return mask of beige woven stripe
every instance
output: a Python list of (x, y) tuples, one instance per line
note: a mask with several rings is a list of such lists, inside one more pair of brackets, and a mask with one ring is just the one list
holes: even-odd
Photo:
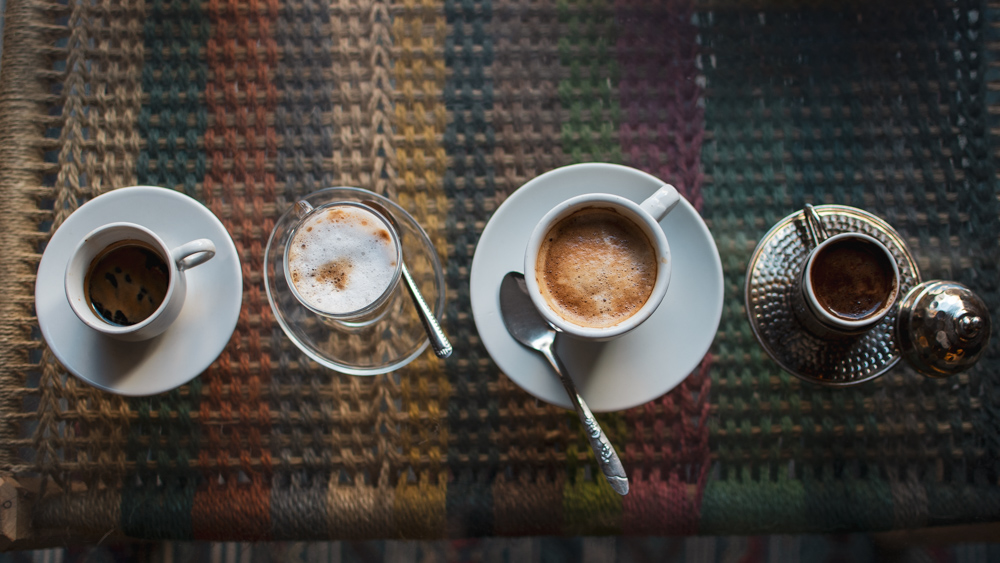
[[(377, 0), (338, 0), (330, 8), (333, 39), (333, 61), (331, 71), (342, 102), (333, 107), (334, 140), (333, 167), (335, 185), (360, 187), (394, 198), (396, 173), (393, 164), (395, 153), (387, 112), (391, 111), (389, 46), (391, 42), (388, 27), (390, 20), (387, 3)], [(337, 374), (333, 387), (340, 389), (346, 382), (349, 391), (337, 404), (357, 403), (364, 414), (364, 422), (359, 428), (376, 428), (376, 448), (357, 449), (360, 455), (344, 456), (344, 468), (353, 480), (352, 484), (341, 484), (338, 470), (332, 471), (327, 494), (327, 520), (331, 536), (345, 537), (357, 534), (361, 537), (394, 536), (393, 490), (389, 479), (399, 468), (399, 455), (393, 445), (398, 437), (397, 431), (399, 386), (393, 374), (364, 378)], [(342, 449), (341, 437), (333, 436), (331, 446)]]
[[(136, 184), (135, 162), (140, 149), (140, 139), (135, 123), (141, 108), (141, 72), (144, 54), (143, 22), (145, 15), (144, 0), (101, 0), (92, 10), (91, 17), (97, 35), (90, 64), (89, 85), (94, 99), (90, 105), (92, 149), (85, 153), (83, 171), (91, 181), (90, 191), (95, 196), (106, 191)], [(83, 428), (82, 435), (77, 438), (81, 446), (76, 461), (97, 465), (98, 474), (84, 472), (82, 476), (89, 487), (95, 487), (98, 480), (119, 487), (126, 472), (126, 456), (122, 447), (126, 442), (129, 429), (129, 404), (122, 397), (103, 392), (71, 377), (66, 380), (67, 411), (96, 412), (97, 420)], [(117, 524), (119, 488), (109, 501), (94, 506), (113, 511), (109, 513), (94, 513), (92, 520), (104, 518)], [(73, 433), (72, 425), (68, 425), (67, 434)]]
[(330, 536), (363, 539), (378, 539), (394, 535), (392, 531), (396, 529), (393, 492), (391, 487), (376, 487), (363, 483), (349, 487), (331, 485), (327, 492), (327, 508)]
[(140, 149), (140, 136), (135, 126), (142, 104), (141, 74), (144, 60), (144, 36), (145, 0), (101, 0), (94, 10), (104, 18), (100, 36), (95, 43), (95, 67), (92, 71), (92, 85), (98, 113), (94, 136), (95, 148), (91, 156), (94, 169), (95, 193), (136, 184), (136, 159)]
[[(51, 196), (54, 201), (51, 235), (81, 203), (111, 189), (135, 184), (135, 162), (141, 145), (135, 125), (141, 106), (140, 76), (144, 55), (143, 36), (144, 0), (102, 0), (95, 4), (80, 2), (72, 6), (65, 75), (63, 80), (59, 164), (55, 187)], [(125, 455), (122, 449), (128, 430), (128, 404), (120, 397), (107, 394), (69, 376), (47, 349), (42, 356), (38, 415), (39, 423), (33, 437), (39, 453), (36, 463), (41, 469), (55, 474), (57, 481), (61, 481), (59, 470), (63, 463), (76, 463), (78, 475), (88, 487), (98, 487), (98, 482), (118, 486), (126, 470)], [(95, 411), (98, 417), (85, 424), (60, 426), (65, 413)], [(60, 439), (74, 443), (73, 453), (57, 451)]]
[(391, 104), (386, 90), (390, 88), (388, 55), (385, 47), (391, 39), (386, 26), (389, 19), (386, 3), (370, 0), (338, 0), (330, 6), (333, 50), (332, 78), (338, 89), (341, 102), (333, 108), (334, 137), (333, 170), (337, 185), (363, 187), (384, 195), (391, 195), (389, 180), (382, 175), (395, 176), (391, 160), (394, 156), (386, 113)]
[(59, 164), (55, 197), (56, 201), (53, 232), (76, 208), (80, 198), (89, 199), (109, 190), (136, 184), (135, 163), (140, 147), (140, 140), (135, 124), (142, 102), (140, 78), (144, 58), (143, 23), (145, 16), (145, 0), (101, 0), (95, 4), (77, 2), (72, 6), (66, 60), (66, 74), (63, 82)]
[(41, 47), (46, 40), (41, 24), (43, 13), (28, 0), (10, 0), (6, 7), (3, 57), (0, 78), (0, 250), (0, 347), (0, 471), (10, 471), (17, 456), (14, 444), (17, 436), (16, 413), (20, 412), (22, 395), (18, 390), (24, 387), (29, 351), (34, 345), (30, 338), (35, 271), (37, 267), (38, 219), (35, 198), (40, 194), (41, 174), (44, 167), (42, 151), (39, 142), (42, 136), (41, 124), (34, 118), (46, 110), (41, 102), (46, 92), (46, 83), (35, 74), (46, 66)]

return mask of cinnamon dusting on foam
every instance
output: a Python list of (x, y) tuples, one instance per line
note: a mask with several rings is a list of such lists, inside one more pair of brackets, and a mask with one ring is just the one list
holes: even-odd
[(330, 284), (339, 291), (344, 291), (348, 286), (349, 277), (353, 269), (353, 265), (347, 258), (326, 263), (317, 270), (315, 277), (318, 283)]
[(548, 232), (539, 250), (536, 266), (536, 277), (542, 296), (559, 316), (578, 326), (600, 328), (615, 326), (635, 314), (649, 299), (656, 281), (657, 271), (657, 258), (652, 244), (639, 226), (613, 209), (594, 207), (588, 207), (577, 211), (555, 224)]

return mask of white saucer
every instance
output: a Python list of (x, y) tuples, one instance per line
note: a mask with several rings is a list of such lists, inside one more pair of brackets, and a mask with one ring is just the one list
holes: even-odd
[[(646, 403), (673, 389), (694, 370), (712, 345), (721, 317), (723, 302), (723, 273), (718, 250), (707, 226), (691, 204), (682, 198), (680, 203), (662, 222), (674, 260), (672, 278), (665, 298), (652, 316), (638, 328), (615, 340), (603, 343), (585, 342), (562, 336), (557, 349), (578, 389), (593, 411), (604, 412), (622, 410)], [(606, 192), (641, 202), (664, 183), (649, 174), (624, 166), (598, 163), (585, 163), (552, 170), (528, 182), (507, 199), (491, 217), (476, 248), (471, 271), (471, 304), (476, 325), (483, 343), (502, 371), (529, 394), (556, 405), (571, 409), (569, 398), (542, 355), (521, 345), (508, 334), (499, 313), (499, 285), (507, 271), (523, 271), (524, 250), (534, 226), (548, 210), (565, 199), (587, 193)]]
[[(66, 220), (49, 241), (39, 265), (35, 293), (35, 307), (42, 334), (54, 354), (68, 371), (88, 383), (109, 392), (129, 396), (144, 396), (164, 392), (188, 382), (207, 368), (226, 346), (236, 326), (242, 302), (242, 271), (236, 248), (228, 232), (218, 218), (202, 204), (184, 194), (163, 188), (142, 186), (118, 189), (102, 195), (83, 205)], [(74, 248), (85, 235), (98, 226), (114, 221), (127, 221), (142, 225), (156, 232), (167, 245), (174, 246), (199, 238), (209, 238), (216, 245), (216, 256), (206, 263), (187, 271), (187, 294), (181, 314), (166, 332), (148, 341), (133, 343), (118, 341), (90, 329), (74, 314), (67, 301), (64, 285), (65, 269)]]

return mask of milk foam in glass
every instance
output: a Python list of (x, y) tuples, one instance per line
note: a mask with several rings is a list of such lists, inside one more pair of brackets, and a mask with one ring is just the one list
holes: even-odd
[(335, 203), (315, 208), (301, 201), (297, 206), (301, 219), (285, 250), (286, 277), (290, 282), (294, 294), (300, 302), (315, 313), (347, 322), (370, 322), (380, 315), (400, 277), (401, 251), (396, 233), (386, 219), (363, 204), (348, 202)]

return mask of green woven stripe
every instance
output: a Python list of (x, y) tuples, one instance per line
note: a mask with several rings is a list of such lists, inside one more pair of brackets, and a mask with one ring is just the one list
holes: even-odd
[(570, 157), (572, 162), (604, 161), (618, 163), (622, 161), (621, 150), (616, 140), (620, 118), (620, 109), (612, 87), (618, 83), (617, 61), (614, 51), (616, 31), (612, 6), (604, 0), (560, 0), (558, 7), (561, 34), (558, 45), (560, 62), (566, 72), (558, 84), (559, 101), (564, 111), (561, 129), (561, 142), (563, 149)]
[(274, 30), (274, 37), (282, 55), (280, 63), (273, 71), (273, 80), (280, 96), (280, 101), (274, 112), (274, 128), (281, 141), (275, 161), (275, 174), (277, 181), (284, 183), (283, 204), (290, 204), (297, 198), (322, 188), (335, 186), (331, 166), (334, 143), (334, 131), (332, 123), (333, 98), (337, 85), (324, 70), (331, 66), (332, 44), (328, 27), (331, 23), (329, 3), (313, 0), (281, 4)]
[[(142, 73), (142, 87), (148, 97), (140, 112), (137, 126), (146, 143), (136, 162), (137, 181), (141, 185), (155, 185), (183, 191), (196, 197), (206, 166), (205, 153), (198, 148), (208, 121), (201, 99), (208, 76), (202, 54), (210, 29), (208, 19), (199, 0), (188, 2), (155, 0), (148, 8), (149, 12), (145, 24), (145, 49), (149, 56)], [(198, 378), (186, 387), (153, 397), (129, 400), (130, 409), (139, 415), (130, 427), (126, 449), (129, 461), (135, 462), (135, 474), (126, 482), (121, 501), (122, 528), (128, 535), (145, 538), (193, 538), (190, 514), (198, 473), (190, 467), (199, 452), (200, 437), (197, 424), (191, 418), (201, 399), (201, 382)]]
[(703, 498), (701, 527), (699, 531), (704, 534), (749, 533), (773, 533), (779, 531), (795, 530), (802, 533), (860, 529), (871, 530), (889, 529), (893, 526), (892, 497), (888, 483), (880, 479), (834, 479), (832, 474), (819, 479), (789, 479), (785, 471), (772, 480), (760, 481), (746, 468), (740, 478), (708, 483)]
[[(698, 19), (708, 43), (703, 60), (716, 61), (717, 66), (704, 69), (709, 80), (705, 116), (707, 139), (703, 144), (702, 161), (705, 173), (703, 214), (715, 235), (723, 267), (725, 283), (724, 308), (718, 336), (713, 349), (712, 396), (716, 414), (709, 419), (710, 449), (722, 463), (720, 481), (710, 480), (704, 492), (700, 532), (708, 533), (733, 520), (733, 510), (749, 508), (744, 523), (775, 518), (786, 509), (793, 523), (804, 509), (804, 494), (802, 484), (786, 478), (784, 483), (772, 483), (766, 473), (759, 490), (751, 485), (750, 467), (740, 466), (746, 453), (758, 460), (774, 460), (779, 454), (779, 438), (770, 431), (775, 423), (788, 430), (800, 417), (796, 400), (785, 413), (761, 410), (762, 404), (777, 404), (783, 395), (795, 398), (796, 380), (765, 358), (748, 327), (744, 311), (742, 293), (746, 263), (755, 243), (765, 230), (786, 213), (788, 184), (777, 179), (790, 177), (793, 169), (784, 162), (785, 140), (791, 138), (792, 123), (763, 121), (764, 115), (784, 117), (783, 100), (769, 92), (760, 99), (746, 99), (752, 87), (741, 83), (746, 77), (726, 74), (745, 70), (740, 67), (730, 71), (726, 66), (739, 52), (747, 37), (729, 37), (725, 31), (716, 31), (716, 26), (739, 21), (737, 13), (712, 16), (701, 14)], [(772, 504), (779, 492), (785, 499), (778, 507)], [(761, 436), (751, 438), (754, 426), (762, 429)], [(798, 441), (790, 442), (794, 453), (799, 454)]]
[[(966, 106), (968, 112), (977, 118), (976, 123), (985, 122), (985, 127), (976, 127), (979, 133), (967, 147), (976, 158), (985, 162), (978, 171), (979, 187), (973, 197), (961, 202), (970, 213), (970, 224), (980, 235), (969, 252), (975, 259), (973, 269), (962, 271), (958, 278), (969, 286), (974, 286), (992, 312), (995, 321), (1000, 310), (1000, 244), (995, 235), (1000, 225), (1000, 202), (997, 197), (1000, 187), (998, 179), (998, 155), (996, 149), (1000, 140), (996, 133), (1000, 128), (1000, 116), (994, 111), (1000, 104), (1000, 66), (1000, 51), (997, 47), (1000, 36), (1000, 6), (991, 2), (983, 11), (984, 17), (973, 26), (967, 20), (962, 22), (970, 28), (964, 37), (971, 37), (973, 31), (985, 47), (981, 49), (977, 60), (967, 62), (968, 68), (984, 78), (974, 98)], [(968, 393), (976, 395), (982, 404), (970, 413), (962, 412), (963, 416), (971, 415), (974, 430), (972, 436), (964, 437), (961, 446), (967, 451), (981, 444), (986, 450), (984, 463), (973, 465), (975, 484), (996, 483), (1000, 468), (1000, 389), (995, 376), (1000, 369), (1000, 343), (995, 336), (986, 355), (972, 373)], [(991, 504), (981, 504), (985, 506), (999, 507), (1000, 503), (994, 500)], [(995, 521), (998, 517), (995, 510), (989, 518)]]
[(491, 535), (494, 527), (494, 504), (492, 485), (500, 455), (495, 438), (499, 423), (499, 400), (489, 388), (496, 385), (500, 373), (477, 337), (473, 317), (461, 313), (470, 310), (469, 275), (475, 246), (491, 211), (487, 206), (496, 196), (495, 173), (492, 159), (496, 134), (485, 115), (493, 109), (493, 83), (489, 68), (493, 61), (493, 44), (485, 29), (492, 19), (493, 6), (490, 0), (460, 2), (445, 0), (445, 14), (449, 25), (444, 54), (450, 73), (442, 94), (450, 116), (442, 144), (452, 162), (444, 177), (443, 188), (450, 202), (447, 224), (447, 240), (454, 245), (446, 265), (446, 281), (449, 298), (446, 314), (449, 332), (460, 353), (453, 355), (447, 362), (447, 373), (454, 392), (448, 402), (448, 426), (456, 439), (448, 446), (448, 462), (454, 476), (447, 489), (446, 507), (450, 537)]
[[(189, 467), (199, 447), (198, 425), (192, 421), (190, 404), (201, 395), (201, 382), (197, 378), (187, 387), (190, 397), (183, 397), (180, 390), (149, 398), (131, 400), (131, 406), (138, 413), (138, 418), (130, 427), (126, 450), (130, 460), (136, 463), (135, 474), (127, 480), (121, 496), (121, 527), (129, 536), (152, 539), (173, 539), (193, 537), (191, 509), (198, 479), (197, 472)], [(171, 420), (172, 411), (179, 415), (176, 420)]]
[[(615, 48), (617, 28), (614, 24), (613, 4), (602, 0), (561, 0), (558, 5), (561, 34), (558, 41), (559, 60), (564, 70), (558, 85), (559, 102), (562, 108), (561, 143), (563, 151), (573, 163), (593, 161), (623, 162), (617, 136), (621, 114), (616, 92), (619, 75)], [(563, 492), (564, 532), (577, 534), (592, 533), (605, 534), (622, 533), (622, 500), (605, 480), (576, 413), (569, 410), (570, 435), (576, 439), (566, 446), (569, 476)], [(605, 413), (596, 417), (613, 444), (626, 444), (626, 426), (620, 413)], [(577, 463), (579, 458), (586, 459), (587, 468)]]
[[(323, 537), (330, 533), (327, 511), (327, 498), (331, 474), (336, 471), (331, 466), (332, 448), (325, 448), (331, 433), (343, 436), (350, 433), (349, 429), (337, 427), (331, 402), (315, 391), (336, 387), (338, 380), (336, 374), (304, 359), (275, 322), (269, 335), (272, 360), (271, 411), (277, 414), (276, 423), (271, 426), (270, 447), (275, 469), (271, 485), (270, 514), (273, 538)], [(274, 112), (274, 131), (280, 140), (274, 162), (278, 208), (281, 212), (299, 198), (319, 189), (336, 185), (331, 172), (334, 131), (332, 124), (333, 97), (337, 86), (325, 70), (331, 67), (330, 6), (326, 1), (304, 0), (280, 4), (273, 36), (282, 56), (270, 74), (280, 97)]]
[[(702, 497), (700, 534), (724, 534), (738, 529), (741, 533), (765, 533), (792, 528), (798, 529), (805, 524), (815, 531), (820, 529), (807, 510), (805, 487), (801, 481), (792, 479), (784, 472), (774, 481), (761, 482), (754, 480), (747, 470), (740, 477), (721, 481), (708, 481)], [(781, 503), (774, 502), (774, 498), (781, 498)]]
[[(699, 13), (707, 81), (704, 210), (719, 246), (727, 283), (723, 318), (715, 348), (711, 447), (720, 462), (718, 478), (706, 488), (702, 532), (763, 530), (753, 520), (723, 524), (724, 506), (757, 506), (757, 514), (779, 519), (781, 529), (810, 530), (892, 526), (893, 519), (919, 523), (950, 512), (944, 502), (930, 492), (941, 481), (995, 483), (994, 456), (975, 445), (997, 425), (995, 394), (983, 375), (994, 369), (992, 354), (960, 384), (923, 379), (900, 367), (877, 382), (845, 390), (826, 390), (791, 378), (763, 355), (746, 322), (742, 296), (746, 264), (756, 242), (774, 222), (808, 202), (852, 204), (882, 215), (904, 234), (926, 277), (958, 278), (982, 294), (996, 312), (996, 209), (994, 169), (986, 153), (982, 41), (980, 4), (924, 2), (914, 6), (862, 5), (848, 15), (840, 6)], [(789, 506), (808, 511), (809, 519), (781, 518)], [(970, 501), (986, 509), (988, 496)]]
[(137, 161), (136, 170), (139, 184), (181, 189), (190, 196), (197, 197), (198, 184), (206, 171), (206, 153), (198, 147), (207, 126), (207, 112), (201, 100), (208, 76), (203, 54), (205, 43), (211, 32), (208, 19), (199, 0), (184, 2), (177, 0), (153, 0), (148, 7), (149, 13), (144, 26), (146, 52), (149, 58), (142, 71), (142, 87), (148, 98), (139, 115), (138, 128), (146, 144)]

